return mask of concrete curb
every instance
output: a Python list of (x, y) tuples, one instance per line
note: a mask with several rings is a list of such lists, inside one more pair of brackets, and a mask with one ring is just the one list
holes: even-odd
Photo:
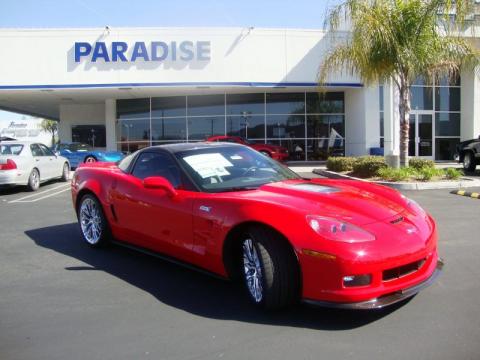
[(480, 193), (474, 192), (467, 192), (464, 190), (456, 190), (449, 192), (452, 194), (464, 196), (473, 198), (478, 199), (480, 199)]
[(420, 182), (399, 182), (377, 181), (371, 181), (350, 176), (322, 169), (315, 169), (311, 172), (328, 178), (354, 180), (370, 182), (394, 188), (398, 190), (422, 190), (445, 189), (465, 188), (472, 187), (480, 187), (480, 179), (462, 178), (459, 180), (454, 181)]

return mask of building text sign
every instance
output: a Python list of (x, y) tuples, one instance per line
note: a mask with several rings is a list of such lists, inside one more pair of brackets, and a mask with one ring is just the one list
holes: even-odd
[(88, 60), (92, 62), (96, 62), (100, 60), (106, 62), (130, 62), (143, 61), (147, 62), (166, 61), (210, 61), (210, 41), (184, 41), (178, 42), (174, 41), (168, 42), (161, 41), (143, 42), (137, 42), (130, 44), (120, 41), (108, 43), (104, 42), (96, 42), (92, 44), (87, 42), (75, 42), (74, 51), (75, 62), (78, 63), (84, 60)]

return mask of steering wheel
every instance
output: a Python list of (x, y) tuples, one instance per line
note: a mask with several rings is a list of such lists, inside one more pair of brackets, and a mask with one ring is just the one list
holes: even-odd
[(250, 172), (258, 169), (258, 167), (256, 166), (252, 166), (250, 167), (243, 172), (241, 176), (245, 176)]

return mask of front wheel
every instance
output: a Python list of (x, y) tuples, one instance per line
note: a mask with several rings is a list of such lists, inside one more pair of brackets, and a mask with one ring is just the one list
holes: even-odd
[(243, 269), (242, 274), (251, 301), (256, 305), (268, 310), (280, 309), (291, 305), (298, 301), (299, 297), (300, 281), (299, 268), (295, 257), (293, 251), (283, 238), (277, 233), (267, 228), (259, 227), (253, 227), (243, 235), (242, 240)]
[(260, 153), (266, 156), (271, 158), (272, 157), (270, 153), (266, 151), (262, 150), (261, 152), (260, 150)]
[(476, 162), (474, 157), (472, 153), (470, 152), (468, 152), (464, 154), (463, 165), (464, 170), (468, 171), (469, 172), (474, 172), (476, 167)]
[(91, 247), (100, 247), (106, 245), (110, 239), (110, 230), (101, 205), (97, 198), (90, 194), (86, 194), (81, 199), (78, 208), (78, 220), (81, 232), (84, 239)]

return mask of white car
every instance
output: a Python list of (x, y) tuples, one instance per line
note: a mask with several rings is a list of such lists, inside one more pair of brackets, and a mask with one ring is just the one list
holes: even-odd
[(64, 157), (55, 155), (46, 145), (39, 143), (19, 141), (6, 141), (0, 143), (0, 186), (26, 185), (32, 192), (39, 188), (41, 182), (57, 178), (67, 182), (69, 178), (70, 166), (68, 160)]

